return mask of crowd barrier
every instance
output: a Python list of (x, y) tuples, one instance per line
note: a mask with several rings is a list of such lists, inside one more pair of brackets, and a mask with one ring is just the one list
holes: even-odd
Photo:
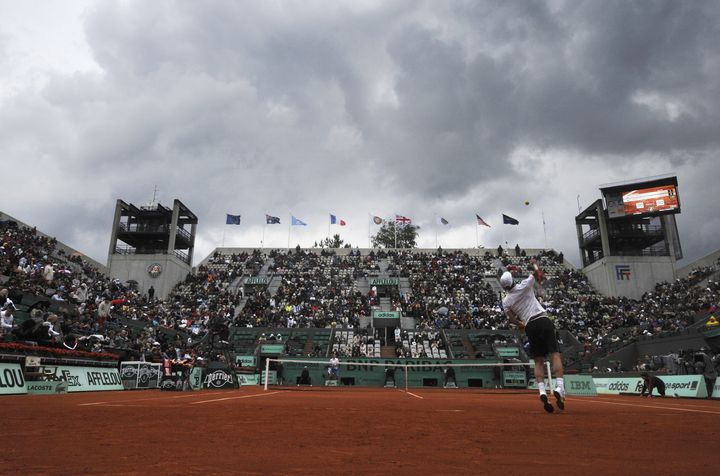
[[(52, 394), (68, 392), (78, 392), (141, 389), (158, 389), (162, 378), (162, 364), (142, 362), (121, 362), (119, 372), (116, 368), (76, 366), (44, 366), (45, 380), (26, 380), (22, 367), (19, 363), (0, 363), (0, 395), (39, 394)], [(565, 385), (568, 395), (577, 396), (589, 396), (613, 394), (639, 394), (642, 388), (642, 377), (625, 377), (621, 376), (593, 377), (586, 375), (565, 375)], [(666, 383), (666, 395), (690, 398), (707, 398), (708, 394), (703, 375), (658, 375)], [(195, 367), (190, 372), (189, 380), (193, 389), (215, 389), (232, 388), (232, 379), (226, 369), (207, 369)], [(242, 387), (262, 384), (261, 374), (236, 373), (238, 382)], [(711, 397), (720, 400), (720, 378), (716, 378)], [(359, 364), (359, 370), (364, 372), (369, 369)], [(270, 380), (274, 381), (275, 372), (271, 371)], [(530, 388), (537, 388), (532, 378)]]
[[(693, 398), (707, 398), (708, 394), (704, 379), (702, 375), (657, 375), (666, 384), (666, 396), (673, 396)], [(595, 386), (598, 394), (640, 394), (643, 385), (643, 381), (641, 377), (606, 377), (594, 378)], [(716, 378), (715, 387), (717, 390), (718, 382)], [(653, 395), (659, 395), (655, 390)], [(712, 396), (715, 397), (715, 391)]]
[[(589, 375), (566, 374), (564, 377), (564, 382), (567, 396), (597, 396), (597, 391), (593, 377)], [(534, 378), (529, 381), (531, 382), (528, 388), (537, 389), (537, 385)], [(552, 388), (551, 384), (546, 377), (545, 382), (547, 388)]]
[(53, 366), (43, 365), (43, 379), (39, 380), (26, 381), (22, 367), (16, 363), (0, 363), (0, 394), (56, 393), (119, 390), (124, 390), (118, 369), (103, 367), (67, 366), (61, 365)]

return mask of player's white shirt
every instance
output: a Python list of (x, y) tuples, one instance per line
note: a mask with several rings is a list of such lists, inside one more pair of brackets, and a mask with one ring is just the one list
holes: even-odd
[(338, 367), (339, 361), (340, 360), (336, 357), (332, 357), (330, 360), (330, 365), (334, 368)]
[(536, 298), (533, 287), (535, 282), (535, 277), (531, 274), (529, 277), (517, 284), (511, 289), (507, 293), (502, 302), (505, 312), (510, 311), (522, 321), (523, 325), (527, 325), (530, 318), (546, 311)]

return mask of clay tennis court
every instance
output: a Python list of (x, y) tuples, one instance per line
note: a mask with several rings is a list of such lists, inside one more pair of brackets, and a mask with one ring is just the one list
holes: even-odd
[(260, 388), (245, 387), (240, 390), (187, 392), (183, 393), (152, 391), (78, 393), (55, 396), (11, 396), (0, 399), (3, 449), (0, 453), (0, 474), (134, 474), (464, 474), (717, 474), (715, 446), (720, 420), (720, 401), (675, 399), (651, 399), (627, 396), (568, 397), (566, 413), (545, 414), (535, 393), (498, 393), (491, 391), (424, 389), (409, 390), (337, 388), (274, 388), (264, 393)]

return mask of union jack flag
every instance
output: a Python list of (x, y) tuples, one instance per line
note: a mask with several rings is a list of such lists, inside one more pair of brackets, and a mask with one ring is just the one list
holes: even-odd
[(412, 220), (411, 219), (404, 216), (398, 215), (396, 214), (395, 218), (395, 222), (400, 225), (406, 225), (411, 224)]

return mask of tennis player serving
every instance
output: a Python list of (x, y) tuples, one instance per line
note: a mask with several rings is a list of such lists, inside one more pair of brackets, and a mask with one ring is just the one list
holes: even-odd
[(511, 273), (507, 271), (503, 273), (500, 279), (501, 285), (507, 294), (502, 301), (502, 306), (510, 322), (525, 330), (529, 343), (529, 352), (534, 361), (534, 373), (544, 408), (549, 413), (554, 412), (554, 407), (548, 400), (544, 378), (544, 358), (549, 356), (556, 379), (557, 385), (553, 392), (559, 409), (565, 410), (565, 392), (563, 374), (563, 367), (554, 325), (552, 321), (547, 317), (546, 312), (535, 296), (534, 287), (535, 282), (540, 284), (544, 276), (543, 272), (533, 258), (532, 263), (533, 272), (525, 279), (517, 284), (513, 278)]

